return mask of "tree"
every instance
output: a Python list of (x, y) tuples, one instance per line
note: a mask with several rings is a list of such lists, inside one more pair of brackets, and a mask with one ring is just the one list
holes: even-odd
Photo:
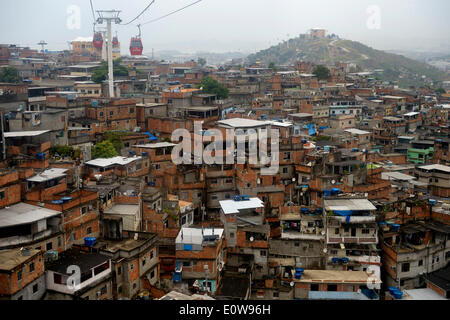
[(118, 154), (111, 141), (107, 140), (102, 142), (95, 145), (93, 149), (92, 156), (93, 159), (102, 158), (111, 158), (117, 156), (118, 156)]
[(198, 59), (198, 63), (201, 67), (205, 66), (207, 62), (206, 59), (199, 57)]
[(272, 69), (273, 71), (277, 71), (277, 70), (276, 66), (274, 62), (270, 62), (270, 65), (269, 63), (268, 68)]
[(444, 88), (440, 88), (436, 90), (437, 95), (438, 94), (442, 94), (441, 95), (446, 93), (446, 90)]
[(319, 80), (325, 80), (330, 78), (331, 74), (330, 75), (330, 71), (327, 67), (320, 65), (318, 66), (317, 66), (313, 73), (315, 75), (316, 75)]
[(18, 70), (16, 68), (10, 67), (4, 67), (6, 68), (2, 68), (2, 70), (0, 73), (0, 82), (13, 83), (19, 82), (20, 80), (20, 78), (18, 74)]
[(199, 87), (202, 87), (204, 93), (215, 94), (216, 94), (219, 99), (224, 99), (228, 98), (229, 92), (228, 88), (221, 84), (216, 80), (209, 76), (203, 79)]
[(122, 141), (122, 137), (130, 134), (127, 132), (123, 132), (107, 131), (109, 132), (105, 132), (103, 136), (104, 140), (110, 141), (113, 145), (118, 154), (119, 153), (122, 152), (121, 151), (124, 147), (124, 145)]
[[(108, 64), (105, 60), (100, 67), (94, 69), (93, 72), (92, 77), (92, 81), (97, 82), (95, 83), (100, 83), (107, 79), (108, 75)], [(119, 58), (113, 61), (113, 70), (114, 76), (128, 76), (129, 72), (128, 68), (120, 64), (122, 60), (123, 59)]]

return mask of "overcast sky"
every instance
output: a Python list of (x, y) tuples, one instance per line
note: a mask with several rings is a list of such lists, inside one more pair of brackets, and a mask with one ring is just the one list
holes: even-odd
[[(266, 48), (279, 42), (306, 32), (309, 28), (323, 28), (344, 38), (362, 42), (375, 48), (385, 50), (450, 51), (450, 20), (448, 16), (450, 9), (450, 0), (272, 0), (204, 0), (199, 3), (167, 18), (143, 27), (144, 52), (164, 50), (179, 50), (185, 52), (193, 52), (203, 50), (215, 52), (237, 51), (250, 52)], [(85, 37), (92, 35), (92, 24), (93, 20), (89, 0), (1, 0), (2, 6), (0, 13), (0, 43), (25, 45), (35, 47), (40, 40), (45, 40), (50, 50), (68, 48), (67, 42), (80, 36)], [(96, 10), (122, 10), (121, 17), (125, 23), (134, 18), (151, 1), (143, 0), (92, 0)], [(196, 0), (156, 0), (152, 6), (137, 22), (142, 23), (156, 18), (194, 2)], [(122, 52), (127, 53), (131, 36), (137, 34), (138, 30), (134, 23), (128, 26), (113, 26), (113, 30), (117, 31), (122, 45)], [(80, 10), (80, 28), (67, 28), (67, 20), (72, 21), (67, 11), (71, 5), (79, 6)]]

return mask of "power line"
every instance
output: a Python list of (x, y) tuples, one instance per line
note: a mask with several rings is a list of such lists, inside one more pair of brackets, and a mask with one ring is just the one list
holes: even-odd
[(200, 2), (204, 0), (199, 0), (186, 6), (170, 13), (155, 19), (141, 24), (141, 26), (155, 22), (167, 17), (174, 14), (179, 12)]
[(128, 25), (130, 24), (136, 20), (144, 14), (150, 7), (155, 1), (156, 0), (153, 0), (141, 13), (132, 20), (129, 22), (121, 25)]
[(90, 4), (93, 17), (94, 23), (95, 25), (96, 21), (95, 12), (93, 5), (92, 0), (90, 0)]

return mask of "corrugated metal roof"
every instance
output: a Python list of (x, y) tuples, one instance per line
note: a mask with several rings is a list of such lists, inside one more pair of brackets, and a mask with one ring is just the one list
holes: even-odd
[(8, 208), (0, 209), (0, 227), (5, 227), (10, 226), (27, 224), (31, 223), (52, 217), (60, 214), (61, 212), (23, 203), (18, 203)]
[(50, 130), (43, 130), (41, 131), (28, 131), (10, 132), (5, 132), (4, 135), (5, 138), (22, 137), (32, 137), (37, 136), (50, 132)]
[(324, 205), (326, 210), (341, 211), (352, 210), (350, 211), (372, 210), (376, 210), (376, 208), (369, 200), (365, 199), (338, 199), (334, 200), (324, 200)]
[(240, 210), (260, 208), (261, 208), (265, 207), (263, 201), (258, 198), (250, 198), (250, 200), (248, 201), (241, 201), (227, 200), (221, 201), (219, 202), (224, 213), (227, 214), (239, 213)]
[(69, 171), (67, 170), (69, 169), (57, 168), (53, 168), (47, 170), (28, 179), (27, 180), (27, 181), (34, 182), (42, 182), (66, 176), (65, 172)]
[(100, 167), (107, 167), (115, 165), (126, 165), (131, 163), (140, 159), (142, 159), (142, 157), (134, 157), (130, 158), (120, 157), (121, 156), (107, 159), (100, 158), (86, 162), (86, 165), (88, 165)]

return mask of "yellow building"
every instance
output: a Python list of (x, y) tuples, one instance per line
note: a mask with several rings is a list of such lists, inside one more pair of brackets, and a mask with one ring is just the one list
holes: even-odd
[(80, 97), (93, 98), (100, 98), (102, 95), (102, 89), (101, 85), (91, 81), (83, 81), (81, 82), (75, 82), (74, 87), (75, 91), (78, 92), (78, 93)]
[[(72, 46), (72, 50), (75, 54), (82, 55), (92, 55), (102, 57), (102, 48), (95, 48), (93, 44), (93, 37), (79, 37), (71, 42)], [(120, 42), (113, 46), (113, 59), (117, 59), (121, 57), (120, 50)], [(104, 49), (107, 50), (107, 47)], [(105, 53), (106, 56), (106, 50)]]

